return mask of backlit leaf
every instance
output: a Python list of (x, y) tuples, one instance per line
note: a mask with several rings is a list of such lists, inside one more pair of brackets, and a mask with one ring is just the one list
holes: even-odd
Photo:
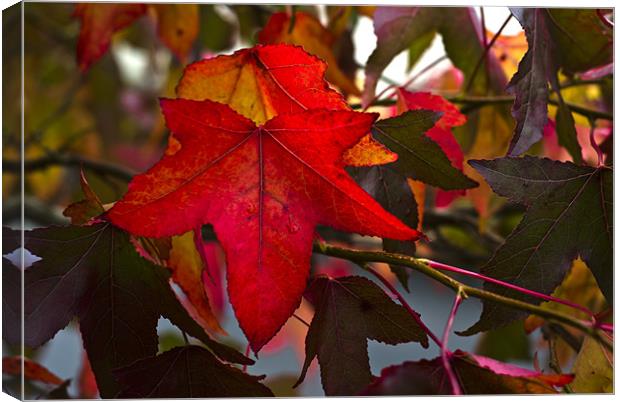
[(214, 101), (162, 100), (161, 105), (169, 127), (181, 145), (177, 153), (165, 155), (152, 169), (133, 179), (126, 194), (108, 213), (113, 222), (136, 235), (154, 237), (177, 235), (204, 224), (212, 224), (226, 254), (229, 297), (240, 325), (256, 353), (274, 336), (298, 306), (307, 280), (315, 225), (320, 223), (340, 230), (401, 240), (416, 240), (421, 234), (388, 213), (345, 173), (342, 154), (368, 132), (377, 115), (344, 111), (314, 110), (277, 116), (260, 127), (226, 106)]

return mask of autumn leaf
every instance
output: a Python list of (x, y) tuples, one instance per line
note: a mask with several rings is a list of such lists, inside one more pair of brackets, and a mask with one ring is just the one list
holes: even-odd
[(226, 254), (227, 264), (228, 292), (238, 320), (254, 351), (258, 352), (274, 335), (298, 306), (308, 275), (314, 229), (317, 224), (323, 224), (340, 230), (401, 240), (416, 240), (421, 234), (406, 226), (383, 209), (346, 174), (341, 157), (344, 152), (368, 132), (377, 115), (345, 111), (314, 110), (277, 116), (259, 127), (227, 106), (212, 101), (172, 100), (163, 99), (161, 104), (168, 126), (182, 146), (176, 153), (165, 155), (152, 169), (133, 179), (126, 194), (107, 214), (114, 223), (136, 235), (154, 237), (177, 235), (204, 224), (212, 224)]
[[(612, 393), (614, 381), (613, 355), (594, 339), (586, 336), (572, 368), (575, 374), (575, 378), (573, 382), (570, 386), (571, 391), (579, 393)], [(607, 333), (604, 336), (611, 338)]]
[(115, 33), (128, 26), (148, 12), (156, 21), (158, 36), (167, 47), (182, 61), (186, 58), (191, 47), (198, 34), (198, 4), (134, 4), (78, 3), (73, 15), (80, 20), (80, 30), (77, 48), (77, 58), (80, 69), (84, 72), (107, 51)]
[(184, 63), (198, 34), (199, 30), (199, 4), (152, 4), (149, 5), (156, 22), (158, 35), (162, 42)]
[(321, 25), (320, 21), (312, 15), (302, 12), (295, 12), (294, 24), (291, 30), (291, 17), (285, 12), (273, 13), (267, 24), (258, 35), (259, 43), (268, 44), (288, 43), (302, 46), (304, 50), (324, 60), (328, 67), (326, 74), (327, 80), (341, 89), (344, 93), (359, 96), (360, 92), (353, 81), (339, 68), (337, 60), (332, 51), (336, 38), (331, 32)]
[[(114, 227), (108, 221), (88, 226), (49, 227), (26, 232), (24, 247), (41, 258), (30, 266), (24, 274), (24, 344), (29, 347), (38, 347), (53, 337), (58, 331), (66, 326), (74, 316), (78, 317), (81, 334), (102, 397), (113, 397), (118, 391), (118, 386), (112, 376), (111, 370), (157, 353), (157, 321), (160, 315), (167, 317), (186, 332), (202, 341), (224, 360), (245, 363), (252, 362), (229, 347), (216, 343), (187, 314), (168, 285), (168, 274), (165, 268), (153, 265), (138, 255), (129, 239), (128, 234)], [(10, 325), (4, 331), (19, 334), (20, 329)], [(4, 235), (19, 236), (19, 232), (7, 230)]]
[(71, 219), (71, 223), (77, 225), (84, 224), (92, 218), (105, 212), (105, 209), (101, 201), (95, 192), (91, 188), (87, 180), (83, 170), (80, 170), (80, 183), (82, 191), (86, 199), (70, 204), (63, 212), (63, 215), (68, 217)]
[[(573, 375), (551, 374), (544, 374), (504, 363), (482, 356), (474, 355), (458, 350), (451, 355), (450, 362), (464, 394), (474, 395), (481, 394), (553, 394), (558, 393), (554, 387), (566, 385), (573, 379)], [(440, 357), (431, 360), (409, 361), (397, 366), (391, 366), (382, 370), (381, 375), (365, 391), (363, 395), (452, 395), (452, 389)]]
[(19, 356), (5, 356), (2, 360), (2, 369), (3, 375), (10, 375), (20, 377), (22, 376), (22, 362), (23, 364), (23, 376), (26, 380), (35, 381), (50, 385), (61, 385), (64, 381), (56, 375), (51, 372), (45, 367), (30, 359)]
[(146, 4), (98, 4), (80, 3), (75, 6), (74, 16), (80, 19), (81, 23), (80, 31), (77, 48), (77, 57), (79, 66), (82, 71), (86, 70), (107, 51), (111, 42), (113, 34), (129, 25), (146, 12)]
[(419, 342), (426, 348), (428, 344), (427, 336), (405, 309), (390, 299), (379, 287), (369, 280), (361, 277), (351, 276), (333, 279), (325, 276), (320, 276), (313, 280), (307, 290), (306, 297), (315, 305), (316, 311), (306, 338), (306, 358), (297, 386), (304, 380), (306, 372), (314, 358), (318, 357), (323, 388), (328, 396), (346, 396), (357, 395), (372, 381), (367, 349), (367, 338), (392, 345), (407, 342)]
[[(613, 299), (612, 278), (613, 273), (612, 255), (612, 171), (606, 167), (594, 168), (527, 156), (522, 158), (507, 157), (488, 161), (481, 160), (468, 162), (483, 175), (496, 193), (528, 207), (522, 220), (482, 269), (482, 274), (545, 294), (551, 294), (562, 281), (570, 268), (573, 260), (579, 256), (591, 269), (601, 290), (608, 301)], [(525, 318), (528, 314), (490, 302), (484, 301), (480, 321), (462, 333), (467, 335), (505, 325), (516, 320)], [(486, 282), (484, 288), (499, 294), (536, 303), (538, 299)]]
[(178, 347), (156, 356), (137, 361), (129, 366), (115, 370), (115, 375), (123, 388), (117, 397), (125, 399), (132, 398), (191, 398), (236, 397), (268, 397), (273, 396), (272, 392), (265, 386), (258, 381), (264, 378), (249, 375), (234, 367), (223, 363), (207, 350), (199, 346), (192, 345), (183, 347)]
[[(301, 47), (283, 44), (278, 45), (258, 45), (253, 48), (240, 50), (231, 55), (225, 55), (196, 62), (186, 67), (175, 92), (179, 98), (198, 100), (207, 99), (229, 105), (234, 111), (261, 125), (278, 114), (299, 112), (310, 109), (322, 108), (336, 110), (351, 110), (342, 95), (331, 89), (323, 78), (327, 69), (327, 64), (318, 58), (307, 53)], [(344, 156), (347, 165), (362, 166), (393, 162), (398, 156), (370, 138), (364, 137), (361, 144), (350, 149)]]

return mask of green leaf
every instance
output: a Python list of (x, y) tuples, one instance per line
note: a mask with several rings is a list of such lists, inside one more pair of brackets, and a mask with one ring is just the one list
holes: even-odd
[(212, 340), (181, 306), (168, 283), (169, 273), (167, 269), (152, 264), (138, 255), (127, 233), (105, 222), (90, 226), (52, 227), (25, 232), (25, 248), (41, 258), (26, 270), (24, 290), (24, 343), (30, 347), (37, 347), (50, 339), (74, 317), (78, 317), (85, 347), (103, 397), (113, 397), (119, 389), (111, 373), (112, 369), (128, 365), (136, 360), (156, 354), (158, 345), (156, 327), (159, 316), (164, 315), (186, 332), (201, 340), (222, 358), (237, 362), (252, 362), (245, 356)]
[[(480, 356), (473, 355), (457, 350), (452, 355), (450, 363), (458, 379), (460, 387), (464, 394), (547, 394), (558, 393), (551, 385), (563, 385), (571, 380), (573, 376), (561, 375), (547, 375), (505, 364)], [(382, 370), (381, 375), (364, 391), (364, 395), (452, 395), (451, 385), (440, 357), (431, 360), (409, 361), (399, 365), (388, 367)]]
[[(354, 168), (350, 167), (346, 169), (361, 187), (365, 190), (386, 210), (398, 218), (408, 226), (412, 228), (418, 228), (418, 220), (417, 205), (413, 194), (405, 176), (392, 169), (392, 164), (378, 166)], [(411, 256), (415, 255), (415, 243), (410, 241), (399, 241), (388, 239), (383, 239), (383, 249), (388, 252), (404, 254)], [(394, 272), (403, 287), (408, 291), (409, 270), (403, 267), (395, 265), (390, 265), (390, 269)]]
[(326, 395), (356, 395), (366, 387), (372, 379), (367, 350), (367, 338), (390, 344), (394, 344), (416, 341), (428, 348), (428, 340), (425, 333), (403, 307), (395, 303), (376, 285), (368, 279), (352, 276), (333, 279), (321, 275), (310, 284), (306, 295), (316, 308), (306, 339), (306, 359), (297, 385), (303, 381), (312, 360), (317, 355), (321, 371), (322, 384)]
[[(496, 251), (492, 258), (482, 269), (482, 274), (545, 294), (551, 294), (562, 281), (569, 270), (573, 260), (579, 256), (591, 268), (599, 286), (608, 301), (613, 300), (613, 253), (612, 246), (613, 220), (612, 187), (613, 177), (612, 170), (606, 167), (596, 168), (526, 156), (522, 158), (507, 157), (488, 161), (482, 160), (468, 162), (482, 174), (495, 192), (513, 201), (527, 206), (527, 210), (521, 222)], [(467, 335), (502, 326), (524, 317), (528, 314), (490, 302), (484, 301), (480, 321), (463, 333)], [(492, 284), (485, 283), (484, 288), (499, 294), (535, 303), (541, 301), (530, 296)]]
[(122, 391), (117, 397), (124, 398), (199, 398), (222, 397), (268, 397), (273, 396), (272, 392), (265, 386), (258, 381), (264, 377), (256, 377), (247, 374), (238, 369), (221, 362), (207, 350), (198, 346), (192, 345), (183, 347), (178, 347), (156, 356), (140, 360), (129, 366), (115, 370), (115, 375), (122, 387)]
[(552, 42), (547, 29), (546, 10), (538, 8), (515, 8), (510, 10), (525, 30), (528, 44), (528, 50), (520, 62), (517, 73), (512, 77), (506, 91), (516, 96), (512, 109), (512, 114), (516, 121), (513, 137), (509, 148), (508, 155), (517, 156), (523, 154), (534, 144), (542, 139), (543, 129), (547, 121), (548, 83), (550, 75), (555, 76), (557, 69), (553, 56)]
[(592, 338), (586, 337), (579, 353), (576, 359), (572, 370), (575, 374), (575, 378), (570, 386), (571, 391), (578, 393), (609, 393), (613, 392), (613, 356), (599, 343)]
[(450, 161), (438, 144), (425, 135), (426, 131), (432, 127), (441, 115), (441, 113), (424, 110), (406, 111), (399, 116), (379, 121), (373, 126), (373, 134), (376, 139), (385, 145), (391, 150), (399, 155), (398, 160), (389, 166), (402, 175), (447, 190), (454, 190), (477, 187), (477, 183), (466, 176), (459, 170), (453, 167)]

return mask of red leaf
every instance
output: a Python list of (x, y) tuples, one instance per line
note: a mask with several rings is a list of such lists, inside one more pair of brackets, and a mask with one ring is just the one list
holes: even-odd
[(225, 252), (228, 266), (228, 293), (240, 325), (255, 352), (274, 336), (299, 304), (308, 277), (314, 229), (317, 224), (329, 225), (339, 230), (400, 240), (418, 239), (421, 234), (405, 225), (388, 213), (345, 173), (342, 154), (368, 132), (377, 115), (347, 111), (310, 110), (294, 114), (280, 115), (259, 126), (226, 106), (213, 101), (162, 100), (161, 104), (168, 126), (182, 147), (175, 153), (164, 155), (160, 162), (144, 174), (135, 177), (129, 186), (128, 192), (109, 212), (110, 219), (117, 225), (137, 235), (159, 237), (183, 233), (202, 224), (212, 224)]
[[(448, 101), (443, 97), (426, 92), (410, 92), (400, 87), (398, 94), (400, 103), (407, 110), (418, 110), (423, 109), (443, 112), (442, 117), (434, 124), (436, 125), (424, 134), (430, 138), (439, 145), (451, 162), (453, 167), (463, 171), (463, 153), (451, 130), (454, 127), (463, 125), (467, 120), (466, 116), (460, 113), (457, 107)], [(436, 196), (436, 207), (447, 207), (456, 198), (465, 194), (465, 190), (459, 190), (447, 191), (438, 189)]]
[(77, 58), (80, 69), (84, 71), (107, 51), (114, 33), (129, 25), (146, 12), (146, 4), (129, 4), (125, 3), (105, 4), (84, 4), (77, 4), (73, 15), (77, 17), (81, 20), (81, 26), (77, 48)]

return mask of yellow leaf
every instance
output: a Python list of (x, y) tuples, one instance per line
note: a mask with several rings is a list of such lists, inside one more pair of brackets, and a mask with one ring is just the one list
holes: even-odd
[(182, 61), (186, 60), (191, 48), (199, 33), (199, 8), (198, 4), (186, 4), (154, 4), (150, 5), (149, 13), (156, 21), (158, 36), (167, 47)]

